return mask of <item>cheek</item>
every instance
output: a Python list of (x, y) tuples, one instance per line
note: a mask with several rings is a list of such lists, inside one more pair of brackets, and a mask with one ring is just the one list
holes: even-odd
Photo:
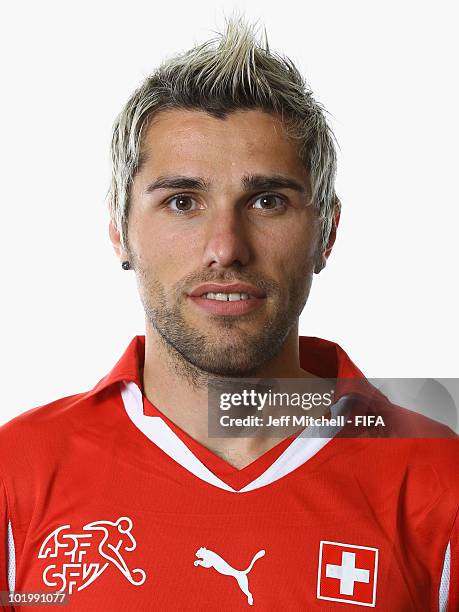
[(269, 260), (272, 267), (280, 271), (281, 275), (287, 278), (300, 278), (308, 275), (312, 273), (316, 257), (317, 243), (317, 236), (314, 228), (308, 228), (303, 225), (302, 226), (291, 227), (289, 232), (284, 232), (278, 236), (273, 233), (270, 240), (268, 249), (265, 242), (260, 248), (259, 252), (265, 255), (265, 259)]
[(137, 219), (133, 216), (129, 231), (130, 242), (138, 260), (140, 266), (153, 272), (158, 279), (163, 279), (165, 284), (168, 284), (167, 279), (172, 283), (181, 278), (193, 262), (197, 246), (194, 238), (187, 233), (172, 227), (165, 227), (153, 219)]

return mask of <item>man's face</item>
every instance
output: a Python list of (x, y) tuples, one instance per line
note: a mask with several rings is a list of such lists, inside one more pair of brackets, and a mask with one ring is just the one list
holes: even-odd
[(310, 182), (294, 144), (287, 136), (279, 118), (260, 111), (238, 111), (221, 120), (201, 111), (170, 110), (161, 113), (150, 123), (143, 142), (142, 166), (134, 178), (128, 224), (128, 256), (136, 275), (140, 294), (148, 320), (167, 344), (189, 363), (206, 372), (226, 376), (248, 376), (279, 353), (289, 333), (297, 333), (297, 321), (309, 294), (314, 268), (318, 255), (321, 228), (316, 211), (310, 201)]

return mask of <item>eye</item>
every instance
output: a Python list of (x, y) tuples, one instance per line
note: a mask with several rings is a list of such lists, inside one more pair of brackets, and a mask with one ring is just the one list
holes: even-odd
[(252, 207), (259, 210), (281, 210), (285, 208), (286, 204), (285, 199), (280, 196), (276, 194), (271, 194), (263, 194), (257, 197), (253, 202)]
[(174, 212), (179, 213), (184, 213), (196, 210), (197, 204), (195, 200), (191, 196), (187, 195), (177, 195), (167, 201), (166, 205)]

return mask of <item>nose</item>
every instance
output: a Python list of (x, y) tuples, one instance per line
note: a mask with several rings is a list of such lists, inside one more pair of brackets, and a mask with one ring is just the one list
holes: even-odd
[(205, 234), (204, 266), (215, 269), (222, 268), (238, 267), (247, 265), (250, 259), (250, 250), (247, 229), (245, 226), (242, 212), (233, 208), (224, 210), (215, 210), (213, 215), (209, 218)]

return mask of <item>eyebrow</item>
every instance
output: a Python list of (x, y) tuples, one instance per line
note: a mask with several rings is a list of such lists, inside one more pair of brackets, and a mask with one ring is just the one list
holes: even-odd
[[(306, 189), (301, 183), (294, 179), (280, 175), (269, 175), (254, 174), (244, 176), (241, 181), (244, 190), (248, 192), (258, 190), (287, 189), (291, 189), (301, 193), (305, 193)], [(144, 192), (146, 194), (150, 194), (157, 190), (164, 189), (178, 189), (182, 190), (189, 189), (204, 191), (209, 191), (209, 183), (201, 177), (177, 176), (164, 176), (159, 177), (147, 186)]]
[(262, 175), (257, 174), (253, 175), (250, 175), (243, 177), (242, 182), (243, 186), (246, 191), (257, 190), (286, 189), (291, 189), (303, 193), (305, 192), (305, 188), (301, 183), (294, 179), (280, 175)]
[(202, 178), (182, 176), (171, 176), (167, 177), (160, 177), (147, 186), (144, 192), (148, 194), (160, 189), (192, 189), (204, 191), (207, 191), (209, 186)]

